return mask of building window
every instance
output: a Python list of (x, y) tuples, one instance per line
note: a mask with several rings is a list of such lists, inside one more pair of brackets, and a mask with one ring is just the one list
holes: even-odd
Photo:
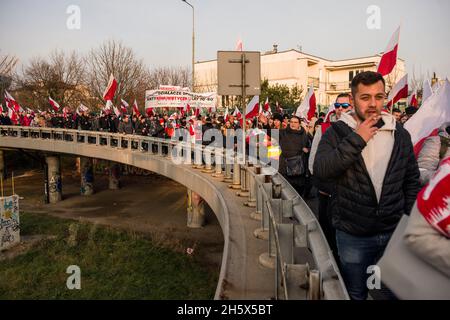
[(351, 82), (353, 80), (354, 76), (354, 71), (349, 71), (349, 82)]

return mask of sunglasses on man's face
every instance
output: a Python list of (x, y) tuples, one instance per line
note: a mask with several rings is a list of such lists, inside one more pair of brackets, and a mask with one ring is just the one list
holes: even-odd
[(352, 105), (348, 103), (335, 103), (334, 105), (336, 109), (338, 109), (342, 107), (342, 108), (346, 109), (350, 107)]

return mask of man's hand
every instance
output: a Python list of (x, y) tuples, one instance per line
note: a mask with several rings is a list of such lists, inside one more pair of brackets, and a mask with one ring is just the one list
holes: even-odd
[(356, 133), (361, 136), (361, 137), (366, 143), (371, 139), (372, 139), (374, 135), (378, 132), (378, 128), (374, 125), (378, 122), (379, 117), (375, 115), (367, 119), (358, 126), (356, 130)]

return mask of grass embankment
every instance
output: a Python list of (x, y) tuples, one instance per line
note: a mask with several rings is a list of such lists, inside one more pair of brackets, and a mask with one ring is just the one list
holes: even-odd
[[(41, 241), (25, 253), (10, 260), (0, 261), (0, 299), (195, 299), (213, 299), (217, 277), (209, 273), (195, 262), (195, 258), (173, 250), (156, 245), (150, 240), (129, 232), (118, 231), (110, 228), (37, 214), (21, 213), (21, 235), (38, 235), (55, 236), (54, 238)], [(69, 275), (66, 271), (69, 265), (78, 265), (81, 270), (81, 290), (67, 290), (66, 282)]]

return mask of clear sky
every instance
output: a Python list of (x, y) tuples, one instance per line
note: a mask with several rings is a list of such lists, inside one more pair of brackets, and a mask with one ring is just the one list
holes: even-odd
[[(400, 40), (399, 56), (405, 60), (410, 74), (414, 68), (417, 75), (435, 72), (441, 77), (450, 77), (450, 0), (343, 0), (339, 1), (323, 0), (296, 1), (292, 0), (190, 0), (195, 8), (196, 40), (196, 60), (216, 59), (216, 50), (233, 50), (239, 37), (243, 40), (245, 50), (266, 51), (272, 49), (272, 44), (277, 43), (280, 50), (302, 47), (304, 52), (333, 60), (371, 55), (384, 51), (390, 37), (398, 25), (402, 25)], [(108, 39), (116, 39), (131, 47), (150, 66), (191, 66), (192, 9), (180, 0), (0, 0), (0, 54), (14, 54), (25, 64), (32, 56), (49, 54), (53, 49), (76, 50), (83, 54)], [(70, 5), (77, 5), (81, 11), (80, 30), (68, 30), (66, 23), (70, 15), (66, 11)], [(365, 25), (370, 15), (366, 11), (371, 4), (380, 7), (380, 29), (371, 30)]]

